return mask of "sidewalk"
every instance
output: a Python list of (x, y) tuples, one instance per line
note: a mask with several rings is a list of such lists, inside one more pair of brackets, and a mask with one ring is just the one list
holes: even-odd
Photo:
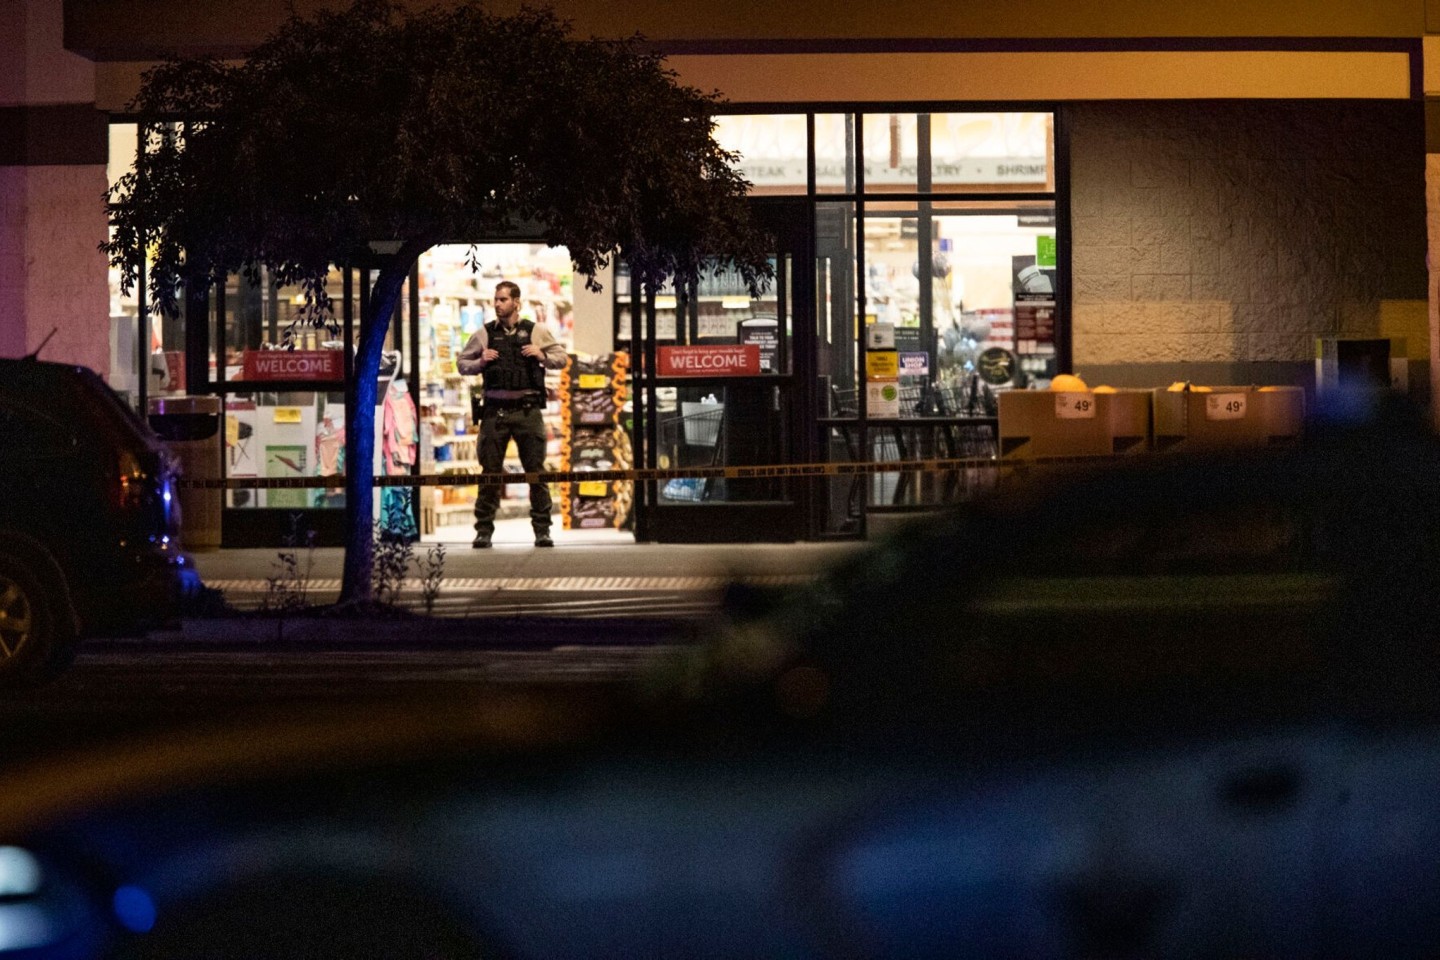
[[(446, 543), (445, 581), (493, 578), (716, 578), (811, 577), (864, 548), (863, 542), (768, 544), (604, 544), (559, 542), (554, 549), (537, 549), (527, 542), (499, 543), (487, 550), (476, 550), (467, 541)], [(280, 549), (223, 549), (192, 553), (204, 581), (262, 580), (276, 573)], [(344, 551), (340, 548), (316, 548), (307, 555), (313, 559), (313, 576), (320, 580), (337, 580), (341, 576)], [(415, 543), (415, 555), (421, 558), (432, 544)]]
[[(555, 549), (538, 549), (525, 542), (502, 543), (487, 550), (473, 550), (467, 542), (447, 543), (441, 592), (430, 617), (400, 620), (352, 620), (311, 617), (194, 619), (183, 621), (179, 629), (154, 631), (143, 638), (97, 642), (106, 645), (162, 645), (168, 648), (358, 649), (365, 647), (551, 647), (569, 644), (659, 643), (687, 641), (715, 609), (725, 584), (736, 581), (758, 586), (781, 587), (803, 584), (864, 547), (860, 542), (776, 544), (667, 545), (557, 540)], [(240, 610), (258, 610), (268, 591), (266, 580), (280, 573), (279, 549), (216, 549), (192, 554), (205, 584), (224, 592), (228, 603)], [(339, 547), (300, 551), (299, 562), (308, 568), (307, 601), (315, 606), (331, 603), (338, 596), (344, 553)], [(413, 566), (401, 594), (400, 605), (423, 613), (422, 589)], [(415, 544), (417, 559), (434, 544)]]

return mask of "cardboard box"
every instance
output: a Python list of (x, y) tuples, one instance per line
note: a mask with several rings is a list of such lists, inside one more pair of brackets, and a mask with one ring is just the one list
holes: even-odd
[(1214, 386), (1207, 391), (1171, 391), (1160, 389), (1153, 391), (1154, 447), (1157, 451), (1180, 449), (1187, 451), (1265, 446), (1298, 438), (1303, 428), (1305, 401), (1303, 388), (1297, 387)]
[(1000, 450), (1002, 458), (1028, 458), (1073, 456), (1104, 456), (1144, 452), (1151, 447), (1151, 390), (1123, 390), (1102, 393), (1010, 390), (998, 393)]

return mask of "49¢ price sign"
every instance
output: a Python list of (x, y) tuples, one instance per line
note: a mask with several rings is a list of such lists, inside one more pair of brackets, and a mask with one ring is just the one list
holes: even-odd
[(1237, 420), (1244, 419), (1246, 415), (1247, 399), (1246, 395), (1242, 393), (1227, 393), (1223, 394), (1211, 394), (1206, 397), (1206, 420)]
[(1060, 392), (1055, 394), (1055, 415), (1057, 419), (1093, 419), (1096, 415), (1096, 406), (1094, 394), (1086, 392)]

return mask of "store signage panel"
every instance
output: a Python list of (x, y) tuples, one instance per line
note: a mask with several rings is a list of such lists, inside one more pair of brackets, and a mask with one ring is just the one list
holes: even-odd
[(929, 365), (929, 352), (904, 352), (899, 354), (899, 374), (907, 376), (928, 376), (930, 372)]
[(895, 327), (893, 323), (885, 322), (869, 322), (866, 327), (866, 347), (871, 350), (884, 349), (894, 349), (896, 345), (895, 338)]
[(899, 376), (899, 355), (895, 350), (873, 351), (866, 352), (866, 365), (867, 379), (893, 379)]
[[(1046, 184), (1048, 175), (1048, 161), (1043, 157), (997, 157), (933, 161), (931, 181), (939, 185), (973, 184)], [(738, 165), (740, 172), (755, 186), (803, 185), (807, 183), (807, 170), (805, 157), (791, 158), (753, 157), (746, 155)], [(867, 185), (914, 185), (917, 181), (918, 162), (914, 156), (906, 156), (893, 168), (886, 160), (870, 161), (865, 164), (865, 181)], [(844, 161), (816, 159), (816, 182), (829, 183), (844, 182), (849, 172)]]
[(1055, 236), (1047, 235), (1037, 235), (1036, 240), (1036, 267), (1056, 267), (1058, 258), (1057, 240)]
[(872, 380), (867, 383), (867, 418), (894, 418), (900, 416), (900, 397), (898, 380)]
[[(931, 179), (934, 184), (1046, 183), (1048, 171), (1046, 144), (1051, 132), (1051, 114), (1043, 112), (994, 111), (990, 112), (936, 113), (928, 115)], [(756, 186), (803, 186), (807, 181), (807, 117), (801, 113), (723, 116), (716, 118), (716, 138), (721, 145), (740, 154), (739, 169)], [(915, 186), (917, 179), (918, 116), (913, 113), (866, 116), (867, 139), (887, 126), (898, 153), (865, 160), (866, 183)], [(816, 146), (815, 177), (821, 184), (841, 184), (854, 175), (853, 166), (847, 166), (845, 145), (852, 136), (846, 127), (853, 121), (841, 113), (815, 115), (811, 118)]]
[(1247, 396), (1243, 393), (1226, 393), (1224, 394), (1210, 394), (1206, 396), (1206, 419), (1214, 421), (1231, 420), (1241, 420), (1245, 418), (1247, 406)]
[(1014, 378), (1017, 367), (1016, 356), (1009, 350), (998, 347), (992, 347), (982, 352), (978, 357), (977, 370), (980, 379), (989, 385), (998, 386), (1010, 383)]
[(1051, 301), (1017, 301), (1014, 306), (1015, 322), (1015, 335), (1018, 342), (1053, 343), (1055, 339), (1055, 303)]
[(778, 332), (778, 322), (770, 318), (757, 318), (744, 321), (740, 324), (739, 339), (742, 344), (753, 344), (759, 348), (761, 372), (773, 374), (779, 345)]
[(658, 372), (660, 376), (679, 377), (705, 377), (758, 375), (762, 372), (761, 367), (760, 347), (756, 344), (738, 344), (734, 345), (693, 346), (661, 346), (657, 348)]
[(242, 379), (247, 381), (286, 380), (340, 381), (344, 379), (343, 350), (294, 351), (284, 350), (246, 350), (243, 356)]

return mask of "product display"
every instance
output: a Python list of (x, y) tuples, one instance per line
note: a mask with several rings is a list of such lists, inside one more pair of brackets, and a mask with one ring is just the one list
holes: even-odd
[[(347, 427), (342, 394), (327, 393), (258, 391), (248, 396), (230, 396), (225, 403), (225, 475), (230, 478), (261, 477), (337, 477), (334, 488), (261, 490), (240, 488), (226, 491), (226, 507), (233, 509), (340, 509), (344, 507), (343, 477), (347, 462)], [(384, 407), (376, 407), (377, 432), (384, 420)], [(383, 466), (377, 458), (376, 470)]]
[[(385, 476), (407, 475), (416, 461), (419, 435), (416, 406), (404, 379), (398, 376), (389, 383), (383, 406), (382, 456)], [(412, 538), (418, 535), (411, 506), (412, 489), (398, 487), (385, 487), (382, 494), (380, 521), (385, 532), (395, 536)]]
[[(422, 472), (444, 474), (476, 471), (479, 467), (476, 450), (478, 435), (469, 415), (470, 393), (466, 379), (453, 371), (423, 382), (424, 395), (421, 400), (421, 446)], [(421, 489), (421, 533), (432, 534), (437, 526), (464, 525), (470, 523), (477, 487), (472, 486), (436, 486)]]
[[(346, 434), (343, 417), (343, 406), (334, 413), (327, 413), (322, 419), (316, 435), (316, 475), (328, 477), (341, 477), (345, 471), (344, 459)], [(342, 484), (334, 488), (314, 491), (316, 507), (344, 508), (344, 489)]]
[[(620, 422), (628, 393), (628, 354), (618, 353), (596, 357), (572, 356), (564, 371), (559, 390), (561, 407), (567, 411), (561, 438), (562, 469), (578, 471), (628, 469), (633, 461), (629, 437)], [(568, 529), (619, 527), (626, 523), (633, 500), (633, 482), (600, 481), (559, 484), (563, 525)]]

